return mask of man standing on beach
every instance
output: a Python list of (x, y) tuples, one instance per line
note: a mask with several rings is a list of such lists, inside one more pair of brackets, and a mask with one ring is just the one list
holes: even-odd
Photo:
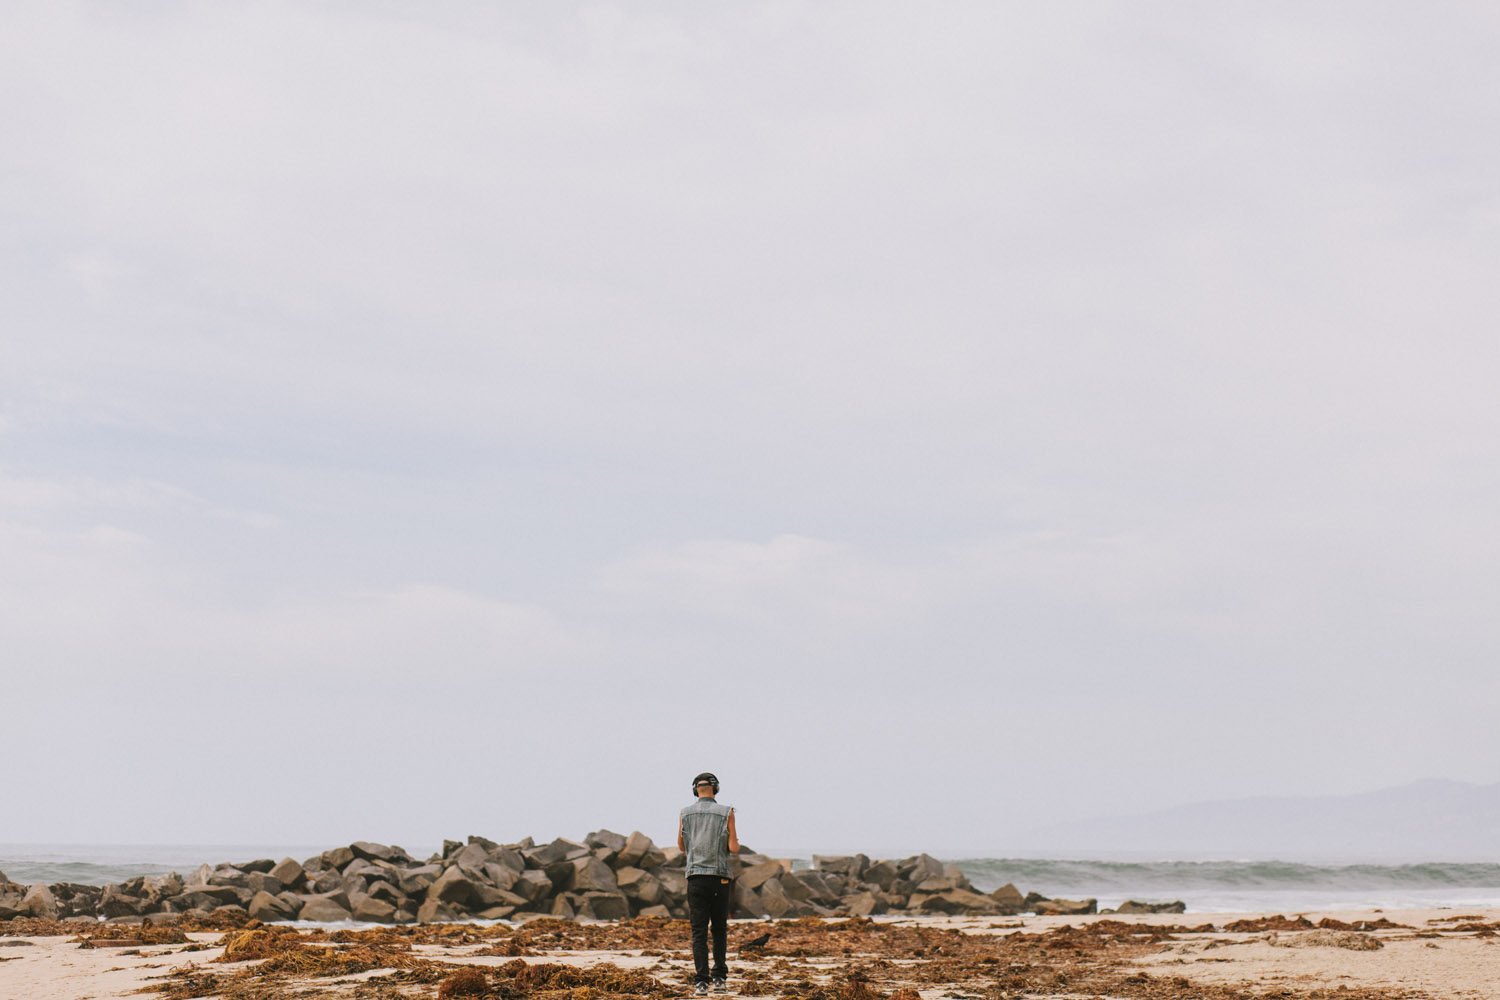
[(693, 779), (694, 802), (680, 811), (677, 847), (686, 854), (687, 893), (696, 973), (695, 994), (707, 995), (710, 979), (707, 939), (710, 921), (712, 925), (714, 964), (711, 971), (715, 993), (727, 993), (726, 941), (728, 916), (733, 885), (731, 880), (730, 855), (739, 851), (733, 808), (715, 801), (720, 785), (715, 774), (704, 772)]

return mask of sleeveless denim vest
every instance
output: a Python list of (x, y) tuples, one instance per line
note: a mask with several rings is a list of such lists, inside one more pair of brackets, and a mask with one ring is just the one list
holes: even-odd
[(680, 829), (686, 849), (686, 875), (716, 875), (727, 879), (731, 874), (728, 844), (728, 819), (733, 811), (731, 806), (720, 804), (712, 798), (699, 798), (691, 805), (680, 810)]

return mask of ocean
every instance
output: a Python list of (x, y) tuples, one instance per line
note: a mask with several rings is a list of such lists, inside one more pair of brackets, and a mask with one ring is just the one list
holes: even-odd
[[(1065, 860), (1031, 858), (944, 858), (956, 862), (978, 890), (988, 892), (1010, 881), (1024, 893), (1034, 891), (1049, 897), (1098, 899), (1100, 907), (1113, 907), (1127, 899), (1184, 902), (1191, 913), (1257, 911), (1298, 912), (1338, 909), (1432, 907), (1500, 907), (1500, 864), (1444, 862), (1335, 864), (1260, 860), (1173, 861)], [(291, 857), (301, 860), (319, 853), (328, 845), (17, 845), (0, 845), (0, 871), (18, 884), (70, 882), (101, 885), (140, 875), (191, 871), (200, 864)], [(424, 857), (436, 851), (436, 845), (406, 845), (414, 856)], [(810, 863), (809, 852), (776, 853), (778, 857), (792, 857), (802, 866)]]

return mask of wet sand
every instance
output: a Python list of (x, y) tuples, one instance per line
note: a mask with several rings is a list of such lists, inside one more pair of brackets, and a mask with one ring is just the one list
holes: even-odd
[[(733, 921), (729, 934), (733, 994), (809, 1000), (949, 1000), (1048, 997), (1162, 998), (1216, 1000), (1262, 997), (1356, 1000), (1440, 1000), (1500, 997), (1500, 910), (1308, 912), (1296, 924), (1264, 914), (977, 918), (908, 917), (860, 920)], [(241, 929), (141, 928), (132, 926), (0, 924), (0, 1000), (101, 1000), (128, 996), (262, 1000), (293, 996), (386, 1000), (459, 996), (561, 1000), (640, 1000), (691, 995), (692, 966), (685, 921), (639, 919), (617, 923), (580, 924), (542, 919), (520, 924), (337, 928), (253, 924)], [(766, 932), (772, 935), (762, 950), (739, 953), (739, 946)], [(1331, 929), (1301, 929), (1322, 922)]]

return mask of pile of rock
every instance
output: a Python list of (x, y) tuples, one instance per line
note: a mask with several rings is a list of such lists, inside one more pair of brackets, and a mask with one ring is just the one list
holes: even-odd
[[(143, 876), (103, 887), (72, 884), (15, 886), (0, 875), (0, 920), (21, 916), (160, 922), (183, 916), (242, 914), (263, 921), (298, 920), (400, 923), (549, 916), (571, 919), (619, 919), (636, 915), (685, 917), (687, 884), (682, 854), (673, 847), (660, 849), (642, 832), (624, 836), (602, 829), (577, 842), (561, 838), (540, 846), (530, 839), (505, 846), (475, 835), (465, 843), (446, 841), (441, 853), (419, 861), (399, 847), (360, 841), (299, 862), (290, 858), (201, 867), (188, 875)], [(1094, 899), (1078, 903), (1023, 895), (1011, 884), (986, 895), (976, 891), (958, 867), (923, 854), (900, 860), (871, 860), (865, 856), (815, 856), (812, 869), (793, 870), (791, 864), (743, 849), (735, 862), (734, 915), (741, 917), (793, 917), (898, 913), (992, 915), (1096, 912)]]

